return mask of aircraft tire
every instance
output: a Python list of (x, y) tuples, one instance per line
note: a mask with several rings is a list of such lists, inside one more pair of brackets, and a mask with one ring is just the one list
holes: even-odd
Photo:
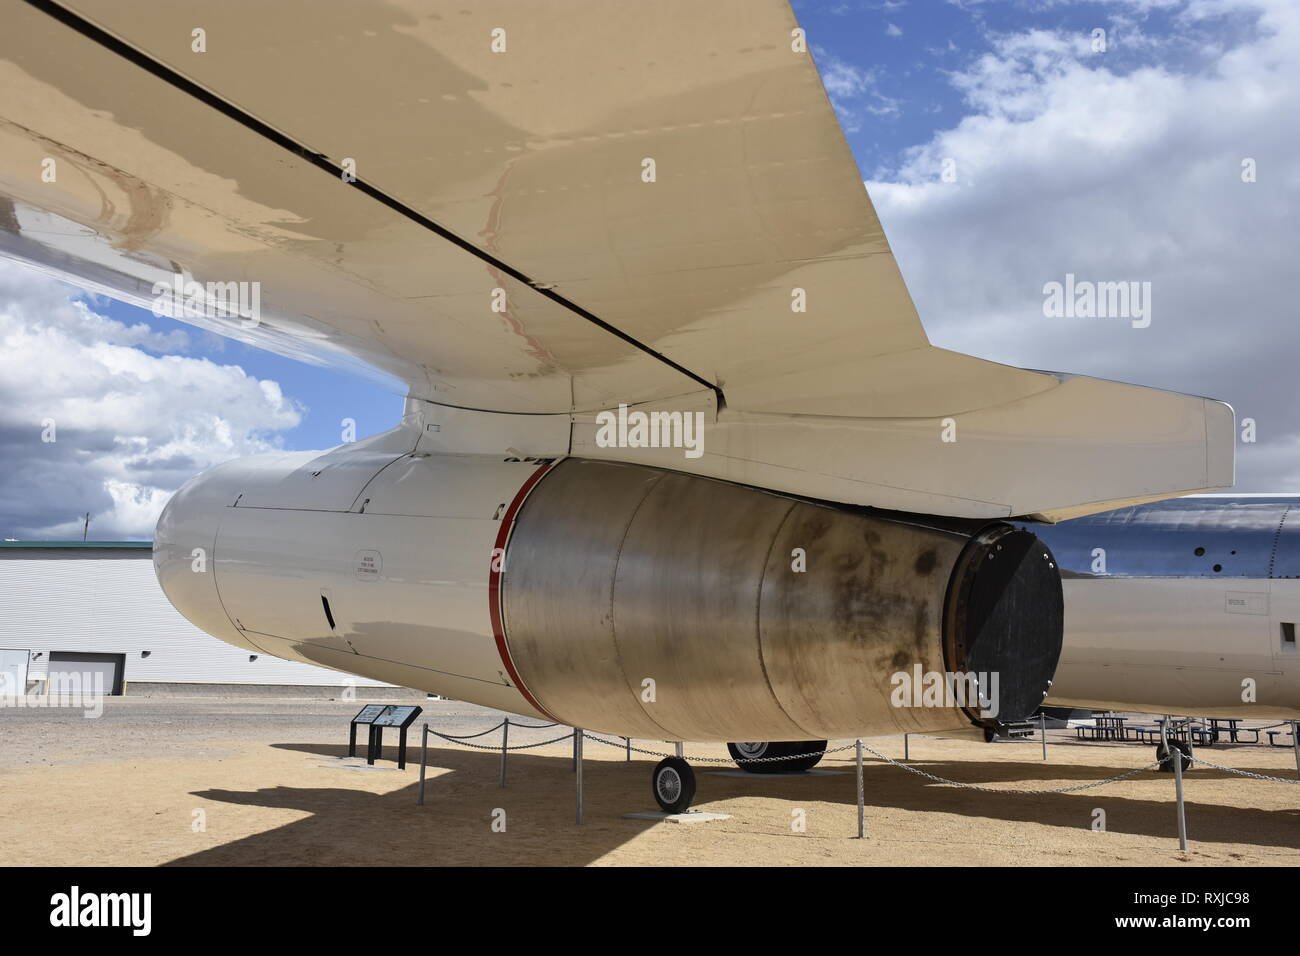
[[(761, 774), (794, 773), (809, 771), (819, 763), (827, 746), (828, 740), (815, 741), (727, 743), (729, 752), (739, 767), (747, 772)], [(773, 758), (808, 754), (799, 759), (785, 760), (772, 760), (760, 763), (748, 762), (760, 758)]]
[(696, 782), (693, 770), (685, 760), (677, 757), (667, 757), (659, 762), (652, 773), (652, 789), (656, 802), (667, 813), (681, 813), (689, 809), (696, 793)]
[[(1185, 741), (1173, 740), (1171, 744), (1181, 755), (1182, 768), (1185, 773), (1192, 765), (1190, 745)], [(1156, 760), (1165, 760), (1166, 752), (1163, 744), (1156, 744)], [(1159, 772), (1174, 773), (1173, 761), (1161, 765), (1158, 769)]]

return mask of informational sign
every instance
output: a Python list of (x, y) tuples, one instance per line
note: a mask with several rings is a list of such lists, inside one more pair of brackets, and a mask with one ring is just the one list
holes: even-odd
[(407, 727), (421, 711), (419, 706), (402, 706), (394, 705), (386, 708), (384, 712), (373, 721), (374, 726), (387, 727)]
[(387, 705), (379, 704), (372, 704), (365, 707), (353, 718), (352, 724), (372, 724), (383, 714), (390, 709)]
[(422, 713), (422, 708), (414, 705), (395, 705), (371, 704), (362, 708), (350, 722), (348, 756), (355, 757), (357, 726), (368, 726), (367, 763), (372, 764), (382, 755), (382, 737), (384, 728), (392, 727), (399, 730), (398, 768), (405, 769), (407, 731), (412, 722)]
[(367, 725), (371, 741), (367, 747), (373, 749), (374, 728), (376, 721), (382, 718), (390, 709), (390, 705), (378, 704), (370, 704), (362, 708), (350, 721), (348, 755), (350, 757), (356, 757), (356, 745), (357, 725)]

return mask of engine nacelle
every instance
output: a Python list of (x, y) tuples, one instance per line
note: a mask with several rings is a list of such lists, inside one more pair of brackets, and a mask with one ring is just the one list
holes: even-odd
[[(1054, 559), (1034, 534), (1005, 525), (912, 516), (883, 516), (650, 467), (588, 460), (534, 461), (478, 455), (410, 454), (381, 439), (318, 453), (261, 457), (228, 463), (190, 482), (172, 499), (159, 522), (154, 558), (161, 584), (175, 606), (199, 627), (238, 646), (603, 732), (665, 740), (811, 740), (906, 731), (934, 731), (1026, 716), (1040, 705), (1061, 648), (1062, 589)], [(978, 675), (983, 705), (950, 681), (963, 673)]]
[[(1060, 653), (1062, 610), (1061, 585), (1053, 558), (1035, 536), (1000, 523), (977, 530), (953, 521), (887, 518), (688, 475), (632, 465), (569, 459), (558, 464), (524, 501), (508, 544), (501, 606), (511, 655), (530, 691), (544, 707), (579, 727), (621, 727), (624, 734), (657, 739), (808, 740), (890, 732), (952, 729), (987, 709), (1003, 721), (1025, 717), (1041, 704)], [(994, 706), (980, 709), (972, 692), (963, 708), (950, 702), (956, 695), (923, 695), (920, 684), (977, 672)]]

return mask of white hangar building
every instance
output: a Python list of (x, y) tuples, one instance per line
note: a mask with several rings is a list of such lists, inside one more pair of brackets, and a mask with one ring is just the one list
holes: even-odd
[(31, 694), (48, 687), (51, 673), (102, 673), (104, 692), (116, 695), (229, 695), (337, 697), (352, 685), (358, 698), (394, 696), (392, 686), (319, 667), (251, 653), (218, 640), (195, 627), (174, 609), (155, 580), (151, 542), (47, 542), (0, 541), (0, 686), (25, 688)]

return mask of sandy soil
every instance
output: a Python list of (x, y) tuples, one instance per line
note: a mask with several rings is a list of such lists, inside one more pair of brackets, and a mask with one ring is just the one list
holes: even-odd
[[(723, 776), (713, 772), (730, 766), (696, 763), (699, 791), (695, 808), (732, 814), (732, 820), (684, 825), (621, 819), (625, 812), (655, 810), (649, 790), (650, 756), (625, 763), (623, 750), (587, 743), (584, 767), (586, 824), (574, 823), (574, 781), (567, 743), (511, 754), (508, 789), (498, 788), (499, 755), (444, 744), (431, 750), (426, 806), (416, 806), (418, 725), (408, 769), (397, 772), (391, 759), (367, 771), (340, 759), (346, 747), (320, 739), (338, 736), (339, 717), (329, 714), (328, 729), (279, 740), (229, 739), (230, 727), (214, 717), (190, 744), (150, 757), (148, 748), (79, 750), (71, 732), (58, 752), (52, 742), (41, 764), (0, 767), (0, 863), (9, 865), (404, 864), (720, 865), (845, 864), (989, 865), (1300, 864), (1300, 786), (1246, 779), (1201, 766), (1187, 774), (1189, 853), (1177, 851), (1173, 775), (1149, 773), (1095, 790), (1050, 796), (978, 793), (932, 782), (876, 760), (865, 764), (867, 839), (858, 841), (851, 752), (829, 756), (821, 766), (841, 773), (792, 777)], [(1107, 777), (1152, 762), (1152, 748), (1130, 744), (1075, 743), (1056, 731), (1045, 763), (1036, 742), (987, 745), (968, 739), (912, 738), (913, 766), (956, 780), (1008, 788), (1056, 788)], [(1207, 748), (1201, 754), (1216, 763), (1293, 779), (1297, 773), (1290, 748), (1244, 747)], [(867, 741), (880, 752), (901, 757), (901, 737)], [(687, 757), (727, 755), (721, 746), (687, 744)], [(1105, 811), (1106, 833), (1091, 830), (1096, 807)], [(511, 743), (545, 739), (547, 732), (515, 733)], [(492, 832), (496, 809), (505, 810), (506, 832)], [(477, 727), (491, 726), (491, 715), (476, 713)], [(647, 749), (667, 750), (669, 745), (642, 742)], [(793, 828), (801, 815), (807, 830)]]

